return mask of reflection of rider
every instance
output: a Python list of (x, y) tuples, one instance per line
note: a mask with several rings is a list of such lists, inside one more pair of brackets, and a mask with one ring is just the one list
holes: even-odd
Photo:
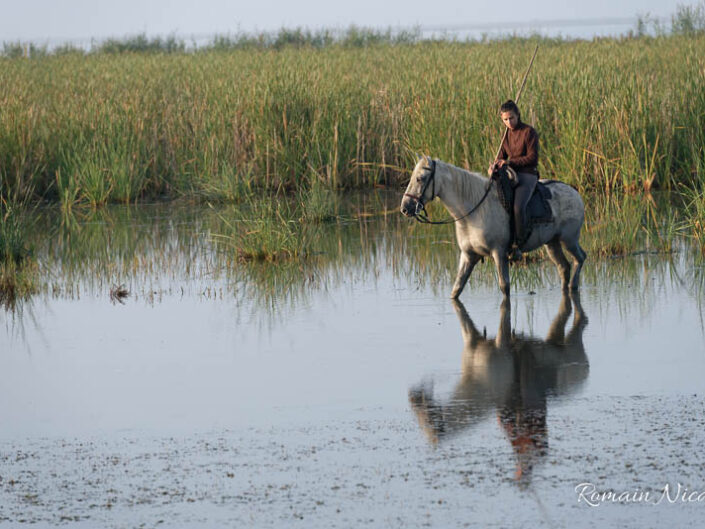
[(521, 258), (520, 246), (526, 242), (527, 235), (526, 224), (526, 207), (538, 180), (538, 161), (539, 141), (538, 134), (534, 128), (522, 122), (519, 109), (513, 100), (508, 100), (500, 108), (500, 116), (508, 130), (503, 142), (498, 158), (491, 168), (491, 172), (497, 167), (509, 166), (517, 172), (517, 184), (515, 188), (514, 207), (515, 244), (511, 258), (515, 261)]
[(523, 351), (521, 346), (512, 348), (515, 365), (514, 379), (510, 393), (510, 397), (498, 411), (498, 421), (512, 446), (517, 462), (515, 477), (519, 482), (524, 483), (530, 481), (533, 468), (548, 452), (547, 406), (546, 389), (550, 387), (550, 380), (542, 380), (543, 370), (530, 350)]

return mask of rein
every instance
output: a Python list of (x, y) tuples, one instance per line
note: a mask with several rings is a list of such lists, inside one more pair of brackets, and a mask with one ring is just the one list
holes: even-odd
[(465, 214), (460, 217), (445, 221), (434, 221), (430, 220), (423, 201), (423, 197), (430, 184), (433, 183), (432, 194), (429, 202), (435, 198), (435, 182), (436, 160), (431, 160), (432, 163), (431, 172), (421, 191), (420, 196), (405, 193), (404, 196), (411, 198), (417, 201), (416, 210), (413, 218), (418, 222), (426, 224), (437, 225), (441, 225), (455, 223), (462, 219), (467, 217), (477, 210), (487, 197), (492, 186), (492, 180), (490, 179), (483, 195), (479, 202)]

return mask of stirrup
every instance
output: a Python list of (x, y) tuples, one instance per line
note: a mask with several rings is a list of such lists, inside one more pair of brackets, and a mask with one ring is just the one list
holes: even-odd
[(517, 262), (522, 260), (523, 258), (523, 254), (519, 247), (517, 245), (513, 245), (508, 254), (508, 258), (510, 261)]

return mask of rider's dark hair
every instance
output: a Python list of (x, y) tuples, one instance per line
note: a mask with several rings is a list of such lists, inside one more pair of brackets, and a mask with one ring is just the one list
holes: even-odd
[(503, 103), (500, 108), (500, 114), (503, 112), (515, 112), (518, 118), (521, 119), (521, 117), (520, 112), (518, 107), (514, 101), (510, 99)]

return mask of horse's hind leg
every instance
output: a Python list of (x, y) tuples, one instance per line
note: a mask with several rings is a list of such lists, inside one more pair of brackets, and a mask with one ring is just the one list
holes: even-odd
[(559, 274), (561, 278), (563, 290), (568, 290), (568, 288), (570, 277), (570, 265), (563, 252), (559, 240), (555, 238), (546, 244), (549, 256), (558, 269)]
[(587, 256), (586, 252), (582, 249), (576, 237), (575, 241), (569, 242), (564, 241), (565, 248), (573, 257), (575, 268), (570, 284), (570, 288), (573, 290), (579, 289), (580, 275), (583, 264)]
[(461, 250), (460, 260), (456, 279), (452, 290), (451, 297), (453, 299), (457, 299), (465, 286), (470, 275), (475, 266), (481, 257), (477, 254), (471, 251), (467, 252)]

